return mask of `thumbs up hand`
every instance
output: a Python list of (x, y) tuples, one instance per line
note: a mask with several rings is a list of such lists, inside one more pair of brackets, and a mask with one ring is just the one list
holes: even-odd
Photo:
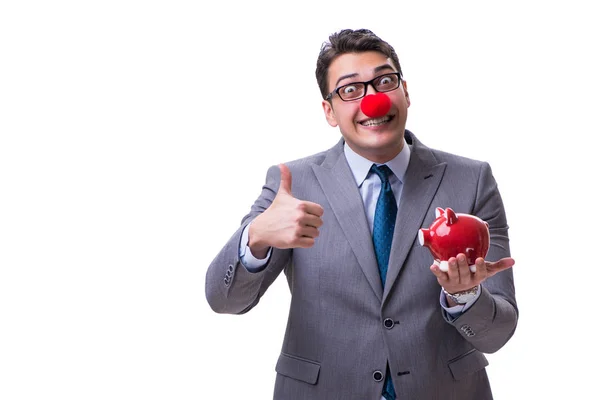
[(249, 247), (255, 257), (264, 259), (270, 246), (282, 249), (293, 248), (308, 248), (313, 246), (319, 234), (318, 228), (323, 224), (321, 217), (324, 209), (318, 204), (312, 202), (297, 200), (292, 193), (292, 177), (289, 169), (285, 164), (280, 164), (281, 179), (279, 189), (271, 205), (250, 224), (249, 231)]

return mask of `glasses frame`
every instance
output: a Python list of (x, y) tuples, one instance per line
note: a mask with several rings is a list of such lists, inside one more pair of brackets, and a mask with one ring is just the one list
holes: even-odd
[[(368, 86), (371, 85), (376, 92), (381, 93), (392, 91), (398, 89), (400, 85), (403, 80), (401, 72), (390, 72), (378, 76), (368, 81), (364, 82), (354, 82), (348, 83), (338, 87), (328, 94), (325, 98), (326, 102), (332, 100), (334, 94), (336, 94), (341, 100), (346, 102), (358, 100), (363, 98), (367, 94)], [(353, 99), (345, 100), (340, 96), (339, 91), (343, 88), (350, 85), (360, 85), (358, 84), (364, 85), (365, 90), (362, 96)], [(386, 90), (381, 91), (377, 89), (373, 83), (377, 80), (389, 75), (396, 75), (398, 79), (398, 86), (392, 89)]]

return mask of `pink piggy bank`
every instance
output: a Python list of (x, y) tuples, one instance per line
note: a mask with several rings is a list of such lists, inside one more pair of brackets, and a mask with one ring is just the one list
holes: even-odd
[(489, 249), (490, 241), (489, 228), (488, 223), (475, 216), (467, 214), (456, 213), (450, 208), (443, 209), (438, 207), (436, 210), (436, 218), (428, 229), (420, 229), (418, 235), (420, 244), (428, 248), (433, 256), (435, 264), (439, 266), (440, 270), (447, 271), (449, 258), (454, 257), (461, 253), (466, 255), (471, 271), (475, 273), (475, 260), (479, 257), (485, 258)]

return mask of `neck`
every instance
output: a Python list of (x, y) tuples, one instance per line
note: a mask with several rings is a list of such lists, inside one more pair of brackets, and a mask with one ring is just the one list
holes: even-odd
[(384, 164), (398, 156), (402, 150), (404, 146), (404, 140), (402, 140), (399, 146), (393, 149), (388, 148), (381, 151), (374, 151), (362, 154), (357, 151), (353, 149), (355, 152), (368, 160), (378, 164)]

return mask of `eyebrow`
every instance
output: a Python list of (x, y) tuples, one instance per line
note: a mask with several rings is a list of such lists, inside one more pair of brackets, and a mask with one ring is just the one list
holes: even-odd
[[(373, 73), (377, 73), (383, 70), (388, 70), (388, 69), (393, 71), (394, 69), (391, 65), (387, 64), (384, 64), (374, 68)], [(351, 73), (353, 74), (348, 74), (341, 77), (336, 81), (335, 87), (338, 87), (338, 85), (342, 80), (355, 77), (358, 76), (358, 73)]]

